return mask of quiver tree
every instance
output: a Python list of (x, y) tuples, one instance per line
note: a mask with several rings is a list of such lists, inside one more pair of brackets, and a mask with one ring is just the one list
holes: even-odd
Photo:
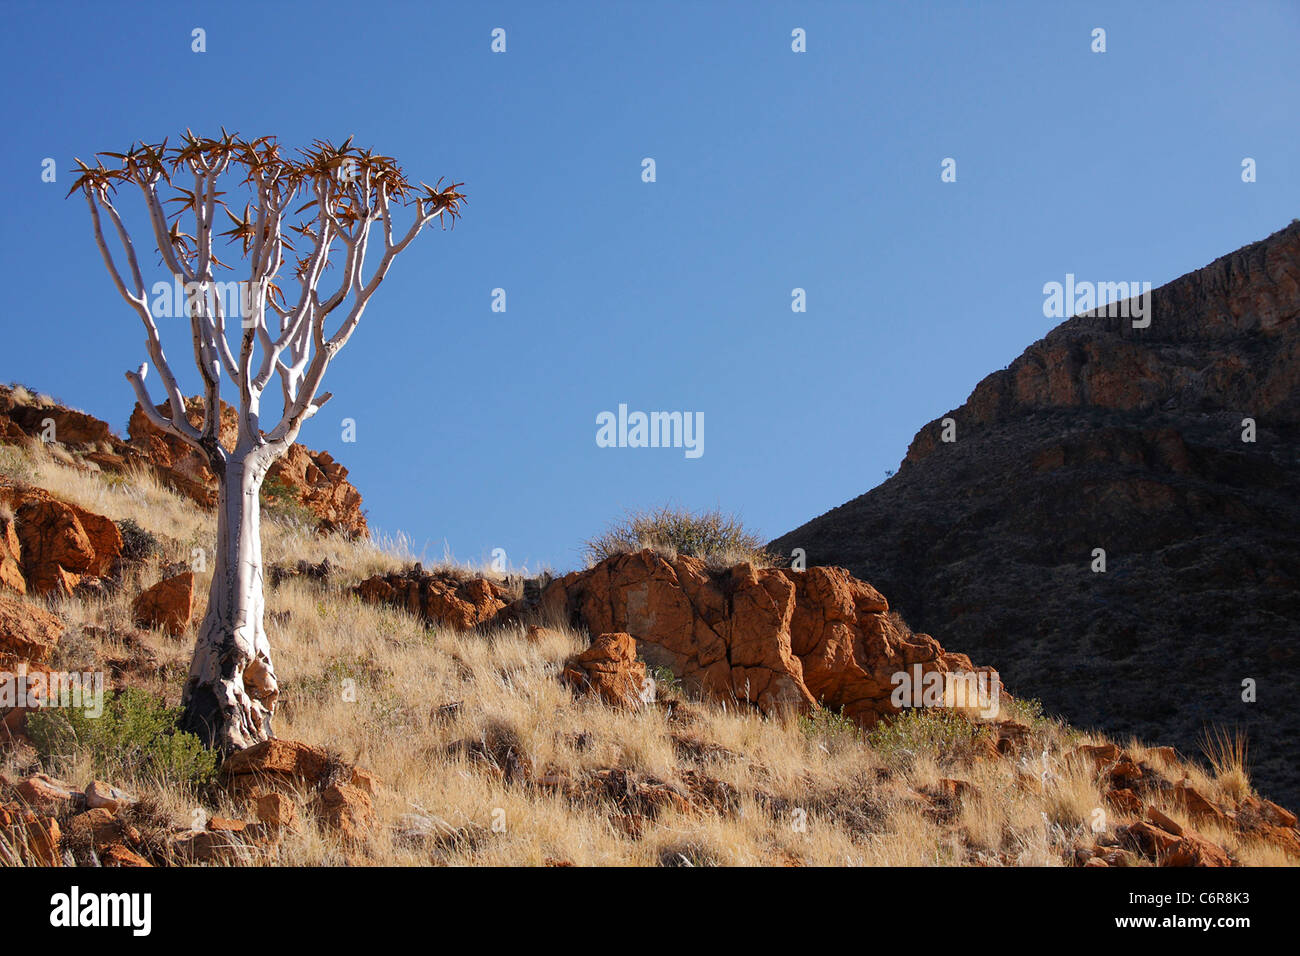
[[(297, 159), (285, 157), (273, 137), (245, 140), (224, 132), (218, 140), (197, 137), (187, 131), (178, 147), (139, 143), (124, 154), (101, 152), (93, 168), (79, 161), (73, 192), (80, 190), (88, 201), (95, 239), (116, 289), (144, 323), (148, 361), (126, 374), (146, 415), (155, 426), (202, 452), (219, 483), (218, 534), (209, 599), (183, 695), (183, 726), (225, 753), (269, 738), (279, 690), (265, 628), (258, 494), (269, 467), (291, 447), (304, 423), (331, 398), (320, 387), (331, 361), (353, 334), (369, 301), (395, 259), (433, 219), (455, 222), (463, 198), (458, 183), (442, 188), (410, 184), (396, 161), (350, 145), (317, 141)], [(137, 186), (143, 198), (150, 237), (174, 281), (150, 287), (161, 298), (182, 287), (185, 299), (174, 312), (151, 302), (135, 247), (114, 201), (119, 186)], [(187, 419), (183, 394), (162, 347), (158, 318), (175, 314), (188, 318), (194, 359), (203, 385), (204, 411), (201, 426)], [(223, 375), (237, 392), (238, 438), (231, 449), (219, 439)], [(232, 281), (234, 267), (218, 259), (214, 245), (223, 236), (243, 252), (242, 281)], [(278, 377), (280, 419), (267, 429), (261, 420), (263, 392)], [(161, 411), (150, 398), (145, 376), (152, 363), (166, 397)], [(406, 206), (412, 220), (403, 233), (394, 225), (394, 206)], [(336, 252), (343, 259), (337, 280), (326, 287), (325, 274)], [(374, 249), (368, 276), (366, 266), (374, 225), (379, 224), (383, 250)], [(292, 300), (282, 290), (285, 261), (287, 278), (298, 280)], [(235, 190), (247, 200), (240, 215), (232, 211)], [(105, 231), (114, 233), (121, 249), (112, 252)], [(219, 214), (232, 228), (217, 233)]]

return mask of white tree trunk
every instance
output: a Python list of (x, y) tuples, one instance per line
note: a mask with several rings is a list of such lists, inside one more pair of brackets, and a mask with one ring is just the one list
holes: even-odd
[(232, 453), (219, 476), (218, 539), (208, 607), (197, 637), (193, 659), (183, 696), (183, 729), (196, 734), (207, 744), (227, 753), (272, 738), (271, 720), (279, 693), (264, 625), (263, 573), (260, 534), (260, 488), (272, 460), (265, 449), (238, 449)]

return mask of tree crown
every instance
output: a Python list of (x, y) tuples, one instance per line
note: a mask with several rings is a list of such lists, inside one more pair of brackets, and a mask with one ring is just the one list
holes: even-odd
[[(126, 374), (153, 423), (224, 461), (224, 450), (217, 438), (221, 371), (240, 387), (240, 437), (249, 447), (272, 445), (281, 450), (330, 396), (316, 394), (327, 365), (353, 332), (369, 300), (395, 258), (430, 221), (454, 225), (465, 199), (460, 182), (413, 185), (395, 159), (354, 145), (350, 136), (340, 146), (321, 139), (291, 157), (271, 135), (246, 140), (223, 129), (220, 138), (200, 137), (187, 130), (178, 144), (136, 142), (125, 152), (98, 152), (93, 166), (78, 159), (70, 195), (79, 190), (88, 200), (96, 242), (120, 295), (138, 312), (147, 332), (146, 347), (168, 393), (169, 417), (156, 410), (143, 384), (148, 365)], [(132, 241), (113, 201), (120, 185), (137, 185), (144, 197), (155, 244), (165, 267), (186, 286), (195, 360), (205, 382), (205, 421), (200, 431), (184, 418), (184, 398), (167, 363)], [(214, 254), (213, 241), (220, 238), (238, 244), (250, 270), (239, 304), (242, 332), (237, 353), (226, 338), (227, 308), (215, 270), (234, 268)], [(272, 376), (279, 373), (285, 411), (281, 423), (264, 435), (258, 425), (260, 396)], [(319, 287), (336, 243), (345, 249), (344, 275), (334, 293), (322, 297)], [(363, 274), (371, 227), (382, 224), (383, 254), (369, 279)], [(228, 206), (228, 192), (216, 188), (221, 177), (233, 177), (250, 198), (238, 215)], [(122, 271), (104, 238), (100, 212), (106, 213), (123, 247), (127, 269)], [(280, 286), (281, 269), (289, 257), (301, 289), (295, 301), (287, 298)], [(413, 209), (413, 223), (400, 239), (393, 234), (393, 202)], [(325, 318), (348, 303), (337, 331), (327, 336)], [(218, 209), (231, 228), (215, 232)], [(178, 183), (187, 173), (193, 177), (192, 189)], [(307, 201), (291, 211), (290, 206), (306, 195)]]

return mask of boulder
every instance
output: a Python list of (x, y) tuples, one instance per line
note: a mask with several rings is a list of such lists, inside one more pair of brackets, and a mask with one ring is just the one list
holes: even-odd
[(43, 773), (37, 773), (19, 782), (15, 790), (18, 799), (26, 806), (39, 810), (59, 812), (66, 809), (81, 810), (84, 806), (85, 798), (83, 793), (64, 782)]
[(173, 637), (181, 636), (189, 626), (193, 610), (194, 588), (194, 573), (186, 572), (159, 582), (138, 595), (132, 605), (134, 620), (137, 626), (147, 628), (163, 628)]
[(102, 867), (140, 868), (153, 866), (145, 858), (122, 844), (113, 844), (99, 850), (98, 854)]
[(258, 782), (291, 786), (302, 783), (314, 783), (328, 773), (334, 762), (326, 749), (293, 741), (272, 739), (232, 754), (221, 766), (221, 776), (229, 789), (239, 790), (255, 786)]
[(111, 813), (115, 813), (137, 802), (136, 798), (122, 790), (118, 789), (100, 781), (92, 781), (86, 788), (84, 792), (86, 806), (91, 809), (105, 809)]
[(77, 517), (90, 544), (94, 556), (85, 573), (98, 577), (105, 577), (114, 573), (123, 548), (123, 540), (115, 522), (104, 516), (93, 513), (74, 505), (70, 505)]
[(66, 626), (59, 617), (39, 606), (23, 601), (0, 597), (0, 667), (12, 667), (19, 662), (39, 664), (49, 660)]
[(1155, 808), (1147, 808), (1147, 821), (1139, 821), (1117, 831), (1145, 857), (1160, 866), (1179, 867), (1228, 867), (1237, 865), (1224, 849), (1190, 828), (1182, 826)]
[(1224, 825), (1229, 825), (1231, 821), (1220, 808), (1189, 784), (1184, 783), (1174, 787), (1169, 793), (1176, 805), (1180, 807), (1191, 817), (1198, 820), (1209, 819)]
[(1178, 842), (1179, 836), (1147, 821), (1138, 821), (1125, 828), (1121, 828), (1123, 837), (1145, 856), (1154, 860), (1168, 853)]
[(644, 662), (638, 660), (636, 654), (636, 641), (628, 633), (609, 633), (601, 635), (584, 651), (566, 661), (560, 680), (582, 692), (594, 695), (612, 705), (636, 708), (642, 703), (642, 693), (646, 680), (646, 670)]
[(1136, 815), (1140, 814), (1144, 808), (1140, 796), (1131, 789), (1123, 788), (1109, 790), (1105, 795), (1107, 802), (1119, 812)]
[(1072, 756), (1081, 758), (1092, 765), (1094, 769), (1099, 770), (1106, 766), (1115, 762), (1119, 759), (1119, 749), (1114, 743), (1109, 742), (1097, 745), (1084, 744), (1073, 751)]
[(209, 832), (237, 834), (242, 834), (248, 829), (249, 825), (246, 821), (218, 816), (214, 816), (208, 819), (206, 827)]
[(367, 794), (376, 793), (379, 781), (369, 772), (344, 762), (323, 748), (289, 740), (271, 739), (232, 754), (221, 766), (220, 777), (227, 789), (234, 793), (263, 795), (268, 792), (289, 793), (306, 788), (321, 790), (332, 783), (341, 781)]
[[(85, 575), (101, 577), (115, 573), (121, 553), (122, 540), (116, 525), (108, 518), (56, 498), (43, 490), (0, 482), (0, 507), (13, 513), (13, 518), (0, 521), (0, 583), (20, 593), (70, 595)], [(25, 582), (20, 587), (17, 576)]]
[(293, 828), (297, 821), (297, 809), (295, 804), (287, 795), (277, 792), (272, 792), (258, 795), (255, 801), (257, 818), (260, 822), (271, 827), (282, 828)]
[(142, 836), (137, 829), (119, 819), (108, 809), (101, 807), (87, 810), (72, 817), (68, 824), (67, 835), (70, 840), (93, 846), (97, 850), (103, 847), (128, 842), (138, 842)]
[(337, 830), (344, 840), (354, 842), (362, 839), (375, 822), (375, 811), (370, 797), (363, 789), (347, 784), (331, 784), (320, 792), (316, 807), (318, 816), (323, 823)]
[(80, 581), (80, 575), (97, 563), (94, 548), (74, 509), (70, 505), (45, 496), (31, 496), (16, 509), (17, 528), (22, 547), (23, 573), (30, 590), (39, 595), (56, 594), (69, 596)]
[(1176, 765), (1178, 758), (1175, 748), (1168, 746), (1157, 746), (1148, 748), (1148, 756), (1168, 767)]
[(1239, 804), (1239, 811), (1248, 815), (1252, 815), (1261, 819), (1268, 824), (1285, 828), (1293, 828), (1297, 826), (1298, 819), (1295, 814), (1273, 802), (1254, 795), (1249, 795)]
[(1161, 866), (1178, 867), (1231, 867), (1237, 865), (1228, 854), (1226, 850), (1195, 832), (1184, 828), (1181, 837), (1160, 862)]

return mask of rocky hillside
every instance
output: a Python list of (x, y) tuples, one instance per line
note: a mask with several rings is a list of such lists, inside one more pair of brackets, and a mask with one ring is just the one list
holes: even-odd
[[(0, 444), (23, 444), (31, 440), (41, 441), (71, 462), (85, 468), (126, 475), (133, 469), (143, 469), (166, 486), (204, 507), (216, 506), (217, 484), (202, 455), (182, 441), (164, 433), (150, 423), (137, 402), (130, 417), (127, 441), (116, 436), (106, 422), (18, 386), (0, 386)], [(360, 493), (347, 479), (348, 471), (328, 454), (294, 444), (286, 455), (271, 467), (262, 493), (272, 505), (293, 508), (323, 531), (363, 537), (368, 533)], [(235, 410), (222, 402), (220, 438), (225, 448), (234, 448), (238, 429)], [(186, 416), (197, 428), (204, 415), (202, 398), (187, 399)], [(169, 415), (166, 403), (158, 409)]]
[[(809, 564), (839, 564), (880, 588), (913, 626), (939, 634), (943, 642), (996, 665), (1011, 692), (1037, 698), (1074, 723), (1170, 744), (1194, 755), (1206, 725), (1241, 728), (1249, 735), (1252, 774), (1262, 791), (1286, 803), (1300, 801), (1300, 768), (1293, 757), (1300, 710), (1300, 224), (1293, 225), (1155, 290), (1149, 328), (1094, 313), (1069, 319), (978, 385), (965, 404), (921, 428), (898, 472), (884, 484), (774, 540), (772, 550), (806, 549)], [(945, 418), (952, 418), (956, 441), (943, 441)]]
[(965, 654), (946, 652), (931, 635), (913, 633), (872, 586), (839, 568), (812, 568), (804, 572), (742, 564), (722, 570), (690, 556), (668, 556), (646, 549), (611, 557), (586, 570), (555, 579), (536, 579), (514, 585), (445, 570), (434, 572), (413, 568), (365, 579), (354, 590), (366, 603), (387, 604), (413, 612), (429, 624), (460, 629), (508, 626), (515, 622), (542, 619), (589, 634), (630, 633), (645, 659), (695, 695), (718, 701), (752, 703), (762, 714), (805, 713), (824, 706), (864, 727), (903, 709), (892, 701), (895, 674), (912, 672), (918, 680), (949, 681), (970, 676), (970, 699), (959, 702), (973, 712), (1003, 692), (995, 670), (974, 665)]
[[(364, 538), (319, 533), (293, 516), (271, 511), (263, 525), (268, 626), (281, 684), (275, 739), (225, 761), (175, 729), (177, 702), (212, 572), (184, 563), (214, 532), (214, 515), (148, 470), (99, 471), (65, 448), (28, 439), (0, 452), (0, 866), (345, 865), (875, 865), (1194, 866), (1293, 865), (1300, 860), (1296, 815), (1258, 795), (1230, 752), (1208, 769), (1167, 748), (1118, 742), (1045, 717), (1024, 699), (938, 696), (902, 713), (887, 694), (897, 673), (945, 679), (956, 671), (992, 675), (905, 625), (878, 590), (838, 568), (723, 567), (651, 550), (619, 554), (564, 578), (525, 581), (448, 565), (427, 569)], [(53, 693), (76, 675), (103, 681), (104, 698)]]

